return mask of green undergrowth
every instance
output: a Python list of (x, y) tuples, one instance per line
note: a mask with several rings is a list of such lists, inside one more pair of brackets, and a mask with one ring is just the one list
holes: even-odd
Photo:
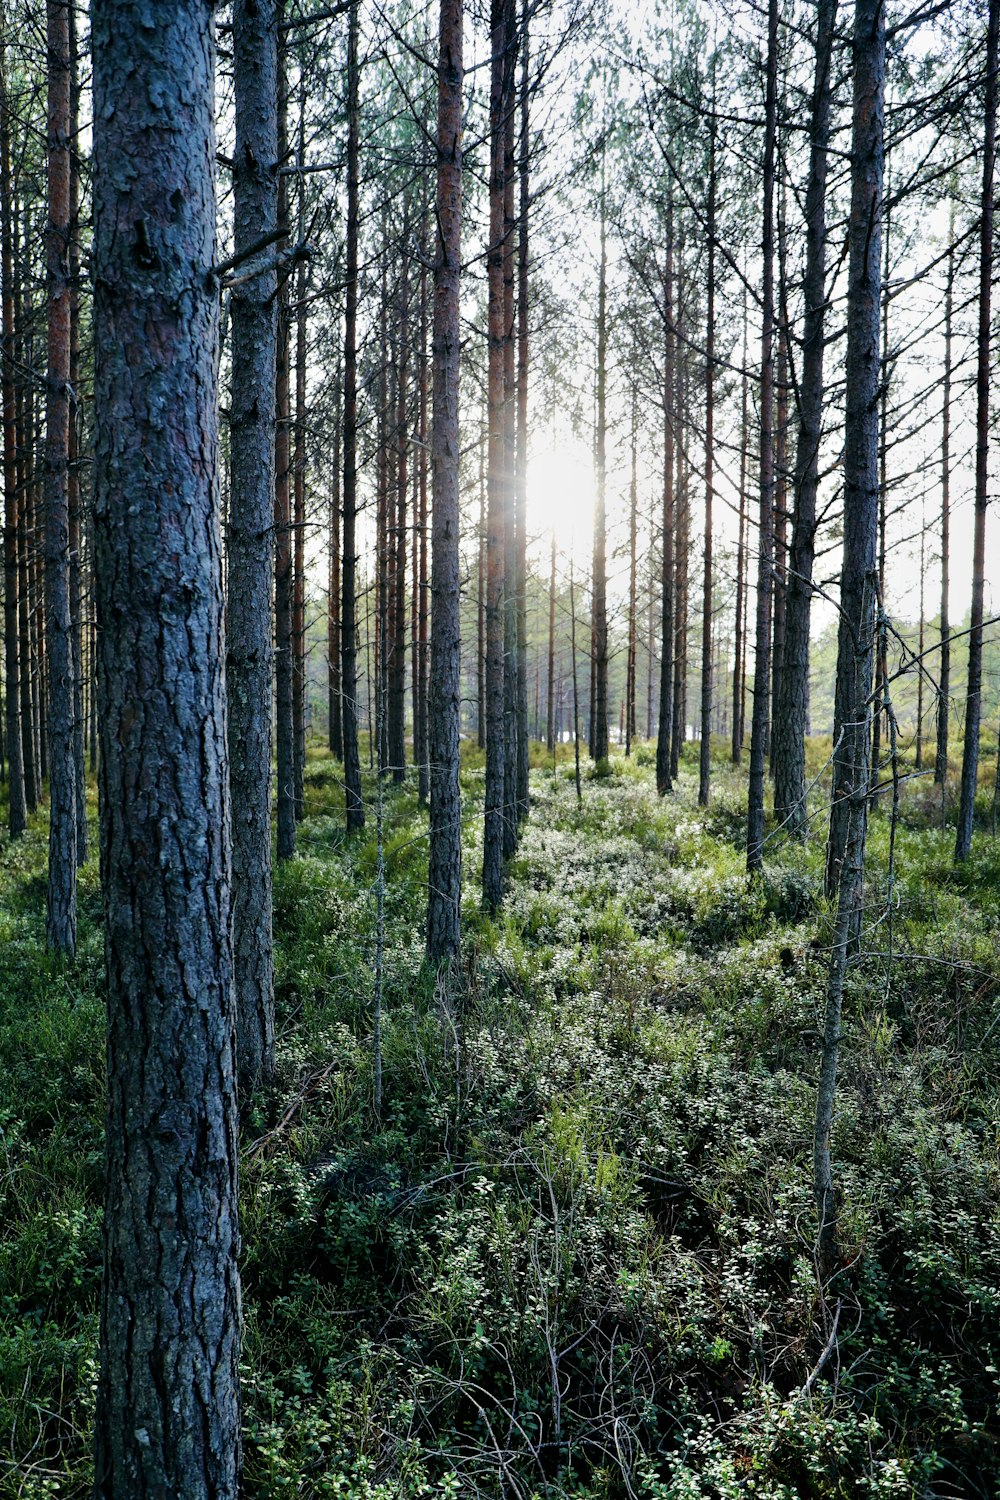
[[(937, 801), (921, 782), (905, 804), (889, 881), (887, 798), (872, 818), (867, 960), (848, 985), (835, 1150), (845, 1263), (827, 1287), (817, 1285), (810, 1186), (811, 1129), (831, 913), (822, 893), (822, 815), (805, 847), (770, 838), (764, 879), (748, 882), (742, 850), (745, 782), (719, 757), (709, 809), (696, 808), (692, 766), (672, 796), (656, 798), (648, 746), (585, 781), (579, 806), (567, 746), (552, 764), (533, 749), (532, 812), (511, 865), (503, 914), (490, 921), (477, 908), (483, 755), (465, 744), (465, 949), (461, 971), (442, 985), (422, 961), (427, 822), (412, 782), (386, 792), (386, 968), (383, 1118), (372, 1115), (372, 995), (377, 871), (374, 828), (347, 840), (338, 766), (311, 751), (298, 856), (275, 872), (279, 1076), (242, 1120), (247, 1497), (563, 1496), (622, 1497), (968, 1496), (996, 1493), (1000, 1348), (997, 1067), (1000, 1062), (1000, 845), (981, 835), (969, 866), (956, 873)], [(0, 1243), (0, 1495), (87, 1495), (99, 1289), (103, 1055), (99, 897), (94, 859), (81, 874), (81, 956), (66, 970), (43, 953), (45, 819), (17, 846), (0, 849), (0, 1127), (3, 1233)]]

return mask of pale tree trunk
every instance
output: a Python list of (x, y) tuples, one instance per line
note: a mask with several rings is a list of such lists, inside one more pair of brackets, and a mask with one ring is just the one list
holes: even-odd
[(103, 1281), (96, 1420), (95, 1494), (103, 1500), (164, 1500), (168, 1496), (238, 1500), (240, 1472), (239, 1360), (241, 1319), (238, 1263), (236, 1065), (230, 929), (230, 848), (216, 402), (219, 289), (215, 275), (214, 37), (211, 11), (199, 0), (167, 0), (151, 12), (136, 0), (99, 0), (92, 6), (94, 99), (95, 555), (99, 633), (101, 864), (104, 885), (108, 1066)]
[(955, 849), (955, 863), (963, 862), (970, 853), (974, 820), (974, 806), (978, 774), (982, 684), (986, 519), (988, 500), (988, 462), (990, 370), (990, 325), (994, 203), (993, 199), (998, 81), (998, 31), (1000, 27), (1000, 0), (989, 0), (986, 58), (986, 78), (983, 135), (983, 178), (980, 227), (980, 270), (977, 387), (977, 427), (974, 540), (967, 689), (960, 798)]
[(4, 622), (5, 724), (8, 758), (9, 794), (8, 827), (11, 838), (19, 838), (26, 829), (26, 807), (21, 734), (20, 673), (27, 669), (19, 654), (19, 621), (17, 445), (14, 366), (14, 307), (13, 284), (11, 139), (4, 34), (0, 30), (0, 274), (2, 278), (2, 368), (0, 372), (3, 430), (4, 530)]
[(44, 518), (45, 616), (48, 664), (49, 834), (46, 938), (49, 948), (71, 957), (76, 947), (76, 821), (77, 813), (75, 707), (75, 684), (70, 577), (69, 500), (70, 358), (70, 113), (71, 73), (68, 5), (65, 0), (47, 0), (48, 114), (47, 164), (48, 204), (46, 297), (48, 314)]
[(631, 407), (629, 516), (629, 576), (626, 690), (624, 714), (624, 740), (626, 757), (630, 757), (635, 728), (636, 672), (637, 658), (637, 432), (636, 390), (633, 384)]
[[(232, 822), (232, 891), (233, 955), (239, 1075), (242, 1089), (249, 1094), (274, 1071), (271, 813), (272, 685), (271, 595), (274, 565), (273, 510), (275, 487), (276, 274), (267, 268), (275, 253), (272, 245), (235, 272), (246, 279), (233, 289), (231, 302), (230, 481), (227, 575), (227, 696)], [(240, 255), (276, 227), (278, 210), (277, 145), (278, 34), (275, 0), (236, 0), (233, 10), (234, 79), (236, 146), (234, 161), (234, 248)]]
[(819, 1225), (819, 1264), (825, 1274), (834, 1270), (838, 1258), (836, 1198), (831, 1168), (831, 1139), (845, 977), (861, 923), (871, 746), (871, 697), (877, 593), (876, 554), (879, 484), (879, 418), (878, 414), (885, 41), (883, 0), (856, 0), (853, 33), (854, 67), (852, 146), (852, 185), (849, 238), (844, 465), (844, 538), (838, 654), (830, 861), (837, 911), (829, 969), (814, 1138), (814, 1187)]
[(549, 753), (554, 755), (556, 739), (554, 712), (555, 660), (556, 571), (557, 549), (555, 529), (551, 532), (549, 596), (547, 677), (546, 747)]
[(776, 120), (778, 0), (769, 0), (764, 167), (762, 332), (760, 410), (760, 495), (754, 677), (749, 776), (747, 864), (750, 873), (763, 869), (765, 773), (769, 699), (774, 491), (773, 419), (774, 415), (774, 189)]
[(431, 582), (432, 594), (428, 730), (430, 769), (430, 841), (427, 952), (433, 963), (456, 959), (460, 948), (461, 857), (462, 853), (459, 759), (461, 667), (460, 658), (460, 449), (459, 408), (462, 167), (463, 20), (461, 0), (441, 0), (439, 26), (436, 216), (438, 242), (435, 262), (432, 349), (433, 406), (431, 463), (433, 484)]
[(815, 67), (810, 126), (810, 168), (805, 200), (806, 258), (804, 285), (805, 316), (798, 406), (799, 418), (794, 477), (794, 513), (785, 608), (784, 649), (774, 733), (775, 814), (790, 834), (803, 838), (807, 829), (805, 743), (809, 696), (809, 652), (819, 461), (824, 398), (823, 369), (826, 296), (826, 193), (832, 98), (832, 53), (838, 0), (818, 0)]
[(357, 331), (359, 203), (359, 117), (358, 0), (353, 0), (349, 11), (348, 30), (347, 81), (348, 101), (346, 259), (343, 382), (343, 530), (341, 648), (342, 712), (346, 822), (348, 832), (363, 829), (365, 820), (361, 786), (358, 734), (357, 607), (357, 551), (356, 528), (357, 506)]

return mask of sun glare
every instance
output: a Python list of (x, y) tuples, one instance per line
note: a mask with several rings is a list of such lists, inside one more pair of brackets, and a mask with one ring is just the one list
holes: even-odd
[(548, 549), (551, 534), (554, 529), (559, 551), (567, 556), (572, 554), (579, 560), (588, 556), (593, 532), (593, 512), (595, 493), (593, 461), (588, 445), (570, 435), (545, 434), (535, 445), (529, 457), (527, 491), (528, 531), (529, 543), (538, 548)]

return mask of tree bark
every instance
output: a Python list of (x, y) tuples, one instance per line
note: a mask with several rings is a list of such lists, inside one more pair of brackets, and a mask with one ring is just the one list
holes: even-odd
[[(292, 544), (292, 748), (294, 817), (297, 823), (304, 817), (304, 777), (306, 746), (307, 682), (306, 672), (305, 579), (307, 371), (307, 261), (303, 258), (297, 264), (295, 282), (295, 393), (292, 510), (293, 533)], [(305, 163), (305, 98), (303, 84), (300, 88), (297, 160), (301, 168)], [(305, 176), (300, 171), (298, 179), (298, 237), (300, 244), (305, 234)]]
[(460, 283), (462, 158), (463, 21), (461, 0), (440, 0), (439, 33), (436, 218), (438, 239), (434, 276), (433, 347), (431, 653), (428, 716), (430, 775), (430, 848), (428, 886), (427, 953), (438, 964), (458, 957), (460, 949), (461, 861), (461, 801), (459, 775), (460, 704), (460, 486), (459, 377), (460, 355)]
[[(275, 271), (267, 269), (269, 250), (241, 270), (258, 272), (233, 291), (231, 304), (230, 481), (227, 574), (227, 698), (232, 820), (232, 903), (234, 984), (240, 1086), (247, 1095), (272, 1076), (274, 1064), (271, 820), (272, 676), (271, 594), (274, 568), (275, 414), (277, 328)], [(278, 224), (277, 92), (278, 88), (278, 32), (275, 0), (235, 0), (233, 18), (236, 147), (234, 161), (234, 249), (238, 255)]]
[(977, 379), (977, 427), (974, 540), (967, 689), (960, 799), (955, 848), (955, 863), (963, 862), (970, 854), (978, 773), (982, 683), (986, 521), (988, 498), (988, 472), (991, 304), (997, 99), (998, 91), (998, 33), (1000, 29), (1000, 0), (989, 0), (987, 35), (983, 141), (983, 170), (980, 227), (980, 271)]
[(92, 7), (94, 79), (95, 554), (99, 637), (101, 860), (104, 888), (108, 1023), (105, 1242), (96, 1423), (95, 1494), (103, 1500), (166, 1500), (167, 1495), (238, 1500), (240, 1462), (239, 1382), (240, 1306), (234, 1020), (230, 934), (230, 861), (221, 549), (217, 479), (216, 381), (219, 299), (215, 260), (214, 38), (211, 12), (198, 0), (168, 0), (152, 12), (136, 0), (98, 0)]
[(529, 807), (529, 758), (527, 660), (527, 489), (528, 441), (529, 326), (530, 94), (529, 61), (529, 31), (531, 0), (522, 0), (520, 42), (521, 46), (518, 233), (517, 286), (517, 417), (514, 519), (515, 527), (516, 655), (516, 813), (518, 825), (527, 818)]
[(599, 765), (608, 760), (608, 647), (606, 529), (606, 471), (607, 297), (606, 206), (604, 162), (602, 157), (600, 201), (600, 254), (597, 319), (596, 427), (596, 496), (593, 555), (593, 615), (594, 671), (593, 722), (591, 728), (593, 760)]
[(716, 131), (714, 115), (714, 79), (713, 75), (713, 113), (710, 124), (709, 167), (707, 216), (708, 252), (706, 333), (705, 459), (705, 509), (701, 685), (701, 729), (698, 804), (707, 807), (710, 795), (711, 755), (711, 721), (713, 690), (712, 649), (713, 586), (714, 418), (715, 358), (716, 170)]
[(810, 130), (810, 168), (805, 200), (806, 254), (804, 289), (805, 312), (799, 396), (799, 421), (794, 474), (794, 513), (785, 608), (784, 649), (774, 733), (775, 815), (792, 836), (803, 838), (807, 830), (805, 743), (809, 696), (809, 651), (819, 463), (824, 394), (824, 341), (826, 298), (826, 193), (832, 100), (832, 52), (838, 0), (819, 0), (817, 12), (816, 54)]
[(46, 296), (48, 321), (47, 358), (44, 528), (44, 591), (48, 667), (49, 827), (46, 942), (54, 951), (72, 957), (76, 947), (76, 820), (77, 812), (75, 710), (75, 683), (71, 607), (69, 522), (70, 336), (70, 112), (71, 74), (68, 6), (65, 0), (47, 0), (48, 125), (47, 150), (48, 203)]
[(845, 977), (861, 922), (871, 743), (871, 697), (877, 593), (876, 552), (879, 486), (879, 420), (878, 411), (884, 103), (885, 27), (883, 0), (856, 0), (853, 33), (854, 68), (848, 285), (844, 462), (844, 539), (836, 698), (834, 776), (828, 873), (837, 902), (834, 942), (830, 961), (814, 1137), (814, 1187), (819, 1225), (819, 1261), (824, 1272), (832, 1271), (838, 1259), (836, 1208), (830, 1149)]
[(339, 379), (336, 386), (333, 430), (331, 444), (330, 503), (328, 541), (328, 608), (327, 612), (328, 700), (328, 743), (331, 754), (338, 760), (344, 760), (341, 681), (342, 679), (340, 630), (341, 626), (341, 480), (342, 388)]
[[(293, 566), (291, 525), (290, 340), (287, 283), (282, 283), (278, 290), (276, 371), (274, 528), (275, 544), (275, 606), (274, 639), (276, 689), (275, 704), (277, 835), (276, 848), (279, 861), (293, 857), (295, 850), (295, 753), (293, 711), (294, 686), (293, 633)], [(278, 0), (277, 162), (285, 162), (287, 155), (288, 90), (281, 27), (284, 14), (284, 0)], [(286, 224), (288, 217), (287, 178), (278, 176), (278, 224)]]
[(19, 652), (18, 483), (14, 352), (15, 336), (13, 284), (11, 135), (4, 35), (0, 32), (0, 274), (2, 278), (2, 368), (0, 372), (3, 430), (4, 526), (4, 632), (5, 712), (9, 791), (8, 828), (12, 839), (22, 836), (26, 828), (26, 807), (21, 732), (21, 671), (26, 669)]
[(348, 833), (365, 827), (364, 805), (362, 800), (358, 735), (357, 674), (357, 552), (356, 529), (357, 505), (357, 331), (359, 203), (359, 117), (358, 0), (352, 0), (348, 23), (347, 82), (348, 102), (346, 259), (343, 379), (343, 556), (341, 645), (342, 706), (346, 824)]
[(955, 262), (954, 201), (952, 196), (949, 217), (949, 242), (945, 299), (944, 360), (942, 403), (941, 480), (941, 567), (939, 684), (936, 714), (936, 744), (934, 781), (942, 787), (942, 808), (944, 804), (948, 765), (950, 674), (950, 492), (951, 458), (950, 448), (952, 367), (953, 307)]

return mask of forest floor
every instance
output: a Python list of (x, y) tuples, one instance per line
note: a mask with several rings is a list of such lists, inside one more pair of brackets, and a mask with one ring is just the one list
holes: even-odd
[[(989, 1496), (998, 1492), (1000, 1329), (1000, 840), (978, 837), (972, 862), (956, 873), (929, 783), (906, 788), (891, 901), (887, 899), (888, 809), (872, 817), (867, 960), (850, 981), (833, 1155), (841, 1197), (844, 1268), (823, 1288), (816, 1281), (810, 1151), (830, 912), (822, 896), (823, 806), (808, 846), (769, 841), (766, 878), (750, 886), (743, 868), (745, 781), (718, 759), (710, 809), (696, 808), (692, 766), (674, 795), (657, 799), (649, 747), (585, 782), (578, 806), (569, 763), (532, 770), (532, 804), (499, 920), (477, 909), (482, 766), (466, 746), (466, 956), (461, 976), (443, 990), (422, 961), (427, 822), (410, 784), (386, 794), (386, 946), (383, 1117), (372, 1114), (375, 827), (347, 842), (337, 766), (311, 751), (298, 856), (275, 875), (280, 1070), (275, 1090), (242, 1121), (247, 1497), (404, 1497)], [(44, 815), (23, 841), (0, 851), (0, 1496), (87, 1495), (99, 1293), (103, 1071), (100, 904), (96, 857), (81, 871), (80, 957), (66, 969), (44, 954)]]

